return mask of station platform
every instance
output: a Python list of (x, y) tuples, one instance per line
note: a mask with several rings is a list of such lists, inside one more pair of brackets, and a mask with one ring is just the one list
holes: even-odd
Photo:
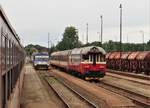
[(46, 89), (42, 83), (36, 72), (31, 65), (26, 65), (26, 69), (24, 77), (23, 87), (21, 97), (21, 108), (57, 108), (56, 104), (51, 100)]

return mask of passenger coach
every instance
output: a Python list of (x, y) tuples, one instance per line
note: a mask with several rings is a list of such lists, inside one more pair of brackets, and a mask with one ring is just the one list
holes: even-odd
[(24, 63), (25, 53), (24, 49), (20, 43), (19, 39), (16, 33), (11, 25), (8, 20), (0, 5), (0, 108), (19, 108), (19, 98), (21, 90), (23, 78), (23, 72), (21, 71)]
[(105, 76), (106, 65), (105, 56), (106, 53), (104, 49), (100, 47), (92, 46), (89, 47), (77, 48), (70, 50), (55, 52), (51, 54), (51, 58), (50, 63), (55, 66), (60, 67), (69, 71), (69, 72), (73, 72), (72, 71), (83, 78), (88, 79), (97, 79), (101, 78)]

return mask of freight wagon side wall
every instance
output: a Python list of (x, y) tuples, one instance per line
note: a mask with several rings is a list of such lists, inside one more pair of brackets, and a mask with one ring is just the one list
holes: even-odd
[(8, 108), (20, 108), (20, 100), (22, 88), (24, 76), (25, 68), (23, 68), (19, 78), (18, 79), (18, 80), (12, 94), (11, 93), (10, 100), (8, 102)]

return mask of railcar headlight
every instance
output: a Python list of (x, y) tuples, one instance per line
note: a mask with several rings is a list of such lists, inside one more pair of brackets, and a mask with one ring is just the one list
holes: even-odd
[(38, 65), (36, 64), (38, 63), (34, 63), (34, 66)]
[(99, 66), (99, 68), (105, 68), (105, 66)]

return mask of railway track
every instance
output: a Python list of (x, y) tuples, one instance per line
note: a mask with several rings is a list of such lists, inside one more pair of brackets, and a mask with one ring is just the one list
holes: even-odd
[(140, 74), (141, 75), (132, 73), (127, 72), (119, 71), (107, 69), (106, 71), (109, 73), (120, 75), (130, 77), (132, 78), (136, 78), (145, 80), (150, 81), (150, 76), (148, 76)]
[(54, 92), (60, 99), (65, 105), (68, 108), (75, 108), (79, 107), (86, 108), (97, 108), (97, 106), (93, 103), (84, 97), (82, 95), (72, 88), (67, 84), (66, 83), (61, 81), (57, 78), (53, 77), (55, 76), (48, 75), (47, 71), (46, 73), (41, 72), (43, 73), (40, 73), (41, 77), (45, 78), (44, 79), (50, 87)]
[(144, 79), (141, 79), (132, 77), (128, 77), (126, 74), (126, 76), (118, 74), (111, 72), (113, 73), (106, 72), (106, 76), (104, 77), (110, 77), (120, 79), (126, 80), (131, 82), (141, 84), (146, 86), (150, 86), (150, 80), (145, 79), (147, 80)]
[(145, 108), (150, 108), (150, 97), (145, 96), (132, 91), (127, 89), (120, 86), (114, 85), (111, 84), (106, 81), (102, 81), (99, 83), (94, 83), (98, 86), (103, 87), (103, 88), (118, 94), (126, 97), (132, 100), (134, 100), (132, 101), (136, 103), (136, 104), (141, 106)]

